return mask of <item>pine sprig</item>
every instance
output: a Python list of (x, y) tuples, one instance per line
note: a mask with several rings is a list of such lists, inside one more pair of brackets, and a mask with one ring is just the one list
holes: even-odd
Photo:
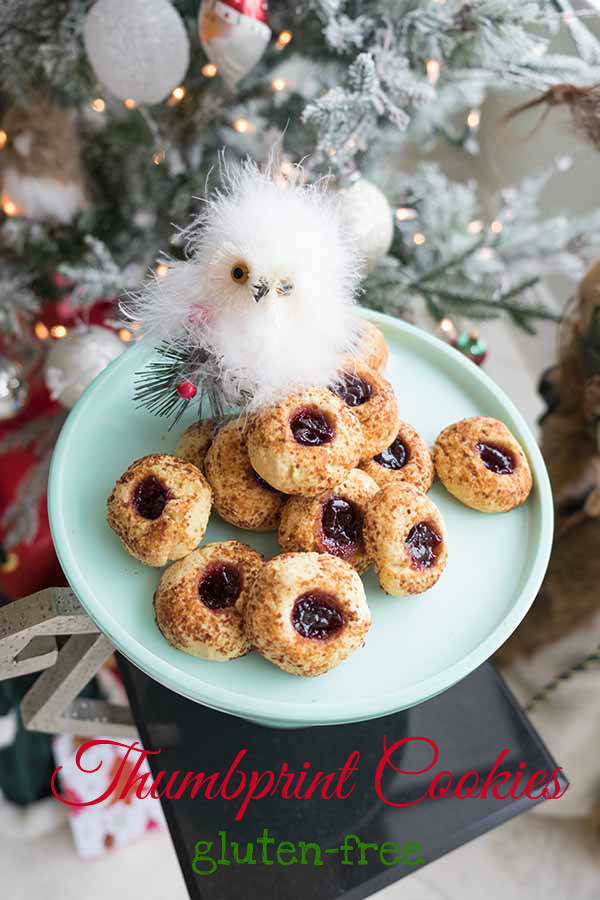
[(140, 371), (135, 373), (134, 402), (137, 408), (143, 408), (160, 417), (173, 418), (170, 429), (176, 424), (193, 401), (180, 396), (177, 390), (178, 385), (185, 379), (187, 373), (191, 373), (198, 361), (198, 351), (194, 352), (182, 340), (171, 343), (163, 342), (155, 349), (159, 358), (154, 358)]

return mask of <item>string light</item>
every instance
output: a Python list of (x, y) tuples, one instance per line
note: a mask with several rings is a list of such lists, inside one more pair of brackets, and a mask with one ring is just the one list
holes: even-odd
[(169, 106), (173, 106), (178, 104), (185, 97), (186, 91), (185, 87), (181, 86), (174, 88), (167, 102)]
[(67, 328), (62, 325), (54, 325), (50, 330), (50, 334), (53, 338), (60, 339), (64, 338), (67, 334)]
[(253, 127), (249, 121), (242, 117), (237, 119), (233, 123), (233, 127), (238, 133), (243, 134), (253, 130)]
[(118, 332), (118, 336), (122, 342), (127, 343), (132, 342), (133, 336), (129, 330), (125, 328), (121, 328)]
[(19, 558), (15, 551), (8, 553), (7, 557), (4, 563), (0, 564), (0, 571), (4, 574), (12, 574), (18, 568), (19, 564)]
[(572, 22), (575, 16), (574, 17), (574, 13), (572, 10), (568, 10), (563, 13), (563, 20), (568, 24)]
[(128, 98), (124, 100), (124, 104), (126, 108), (130, 110), (136, 108), (137, 104), (137, 102), (132, 98)]
[(167, 275), (169, 270), (167, 265), (163, 263), (159, 263), (156, 269), (156, 274), (158, 278), (163, 278)]
[(281, 173), (285, 176), (289, 175), (293, 170), (294, 167), (292, 162), (289, 160), (284, 160), (281, 162), (280, 169)]
[(439, 329), (444, 335), (453, 336), (456, 334), (456, 329), (453, 321), (448, 317), (444, 317), (439, 324)]
[(202, 67), (201, 72), (204, 76), (208, 78), (212, 78), (216, 76), (218, 70), (217, 66), (213, 63), (207, 63)]
[(441, 65), (440, 61), (436, 59), (430, 59), (426, 61), (426, 67), (427, 77), (430, 83), (433, 85), (436, 83), (439, 78), (440, 73)]
[(18, 211), (17, 205), (9, 198), (4, 198), (2, 202), (2, 208), (5, 215), (11, 217), (17, 215)]
[(277, 49), (281, 50), (286, 46), (292, 41), (292, 33), (288, 30), (283, 30), (279, 35), (276, 44)]
[(476, 109), (472, 109), (469, 113), (467, 117), (467, 124), (470, 129), (474, 130), (478, 128), (480, 123), (481, 117), (480, 111)]
[(483, 260), (489, 260), (493, 258), (494, 252), (491, 247), (484, 247), (479, 251), (478, 256)]
[(396, 210), (396, 217), (399, 222), (413, 220), (417, 218), (417, 210), (410, 208), (405, 208), (401, 207)]
[(467, 229), (470, 234), (475, 235), (479, 233), (483, 230), (483, 223), (479, 220), (473, 220), (468, 224)]
[(165, 153), (163, 149), (154, 153), (152, 159), (154, 164), (158, 166), (164, 162), (165, 158)]
[(3, 149), (6, 144), (8, 139), (8, 135), (4, 129), (0, 129), (0, 150)]
[(495, 220), (491, 223), (490, 228), (493, 233), (498, 234), (503, 230), (503, 223), (497, 220)]
[(415, 244), (419, 246), (422, 245), (426, 242), (426, 238), (424, 234), (420, 232), (416, 232), (413, 236), (413, 240)]
[(272, 80), (272, 89), (276, 92), (280, 92), (286, 89), (288, 82), (284, 79), (279, 77)]
[(46, 325), (42, 322), (37, 322), (34, 327), (34, 332), (37, 338), (41, 340), (47, 340), (49, 336), (49, 331)]
[(92, 109), (96, 112), (101, 113), (105, 111), (106, 105), (105, 101), (101, 98), (95, 98), (91, 103)]

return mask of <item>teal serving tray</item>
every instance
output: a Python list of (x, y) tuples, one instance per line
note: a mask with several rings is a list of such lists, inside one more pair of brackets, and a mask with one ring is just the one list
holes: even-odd
[[(430, 493), (447, 524), (449, 559), (438, 585), (422, 595), (397, 600), (382, 593), (372, 571), (363, 578), (374, 621), (365, 646), (336, 669), (320, 677), (306, 679), (284, 673), (255, 653), (224, 664), (199, 660), (174, 649), (164, 640), (154, 621), (152, 599), (161, 571), (146, 567), (128, 555), (106, 523), (106, 500), (114, 483), (133, 460), (152, 452), (172, 453), (179, 435), (189, 422), (184, 419), (169, 433), (164, 420), (134, 408), (132, 400), (134, 374), (153, 351), (140, 344), (127, 350), (92, 383), (68, 417), (57, 444), (50, 473), (49, 506), (52, 535), (65, 575), (85, 610), (125, 656), (146, 673), (169, 688), (203, 705), (278, 728), (345, 723), (379, 717), (420, 703), (448, 689), (486, 660), (511, 634), (527, 612), (539, 588), (548, 563), (553, 533), (552, 497), (547, 473), (535, 439), (514, 404), (484, 372), (447, 344), (407, 324), (377, 313), (363, 312), (384, 331), (391, 354), (386, 374), (396, 390), (402, 418), (412, 424), (431, 445), (443, 427), (466, 416), (489, 415), (504, 421), (523, 446), (531, 464), (534, 486), (527, 504), (507, 514), (485, 515), (461, 505), (436, 481)], [(276, 535), (240, 531), (212, 515), (204, 542), (236, 539), (249, 543), (268, 558), (278, 554)]]

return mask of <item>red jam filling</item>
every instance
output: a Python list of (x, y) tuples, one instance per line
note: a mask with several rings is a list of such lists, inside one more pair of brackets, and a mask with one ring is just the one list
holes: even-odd
[(361, 512), (355, 504), (343, 498), (334, 496), (323, 505), (322, 516), (322, 542), (327, 551), (333, 555), (340, 557), (346, 557), (356, 550), (362, 538), (362, 532), (363, 518)]
[(229, 563), (214, 563), (209, 566), (198, 584), (198, 592), (200, 600), (211, 610), (223, 609), (234, 605), (242, 591), (242, 576), (238, 567)]
[(153, 520), (158, 519), (161, 515), (168, 500), (170, 495), (168, 490), (164, 484), (155, 476), (151, 475), (142, 480), (135, 489), (133, 497), (133, 504), (139, 515), (146, 519)]
[(319, 446), (330, 442), (334, 436), (334, 431), (330, 423), (324, 413), (317, 409), (304, 408), (294, 414), (290, 420), (290, 427), (295, 440), (298, 443), (305, 446)]
[(409, 453), (406, 446), (398, 436), (391, 445), (381, 453), (374, 457), (374, 461), (382, 467), (393, 470), (400, 470), (405, 466), (409, 458)]
[(352, 407), (356, 407), (363, 404), (369, 400), (372, 394), (372, 388), (371, 384), (353, 373), (344, 372), (340, 375), (339, 379), (330, 389), (344, 401), (347, 406)]
[(302, 637), (317, 640), (327, 640), (341, 629), (344, 623), (342, 615), (335, 605), (335, 596), (319, 591), (310, 591), (297, 598), (294, 605), (291, 616), (293, 627)]
[(497, 474), (503, 475), (513, 473), (515, 468), (515, 460), (511, 453), (504, 449), (496, 445), (483, 442), (477, 442), (476, 447), (482, 461), (487, 468)]
[(428, 522), (420, 522), (411, 528), (406, 539), (407, 544), (412, 558), (413, 564), (417, 569), (422, 569), (431, 567), (434, 563), (441, 549), (442, 542), (442, 538)]

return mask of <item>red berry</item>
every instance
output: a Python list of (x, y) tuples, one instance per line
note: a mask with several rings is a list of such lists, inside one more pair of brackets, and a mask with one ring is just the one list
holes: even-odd
[(180, 383), (177, 387), (177, 392), (179, 396), (183, 399), (190, 400), (196, 396), (197, 392), (197, 387), (190, 381), (187, 380)]

